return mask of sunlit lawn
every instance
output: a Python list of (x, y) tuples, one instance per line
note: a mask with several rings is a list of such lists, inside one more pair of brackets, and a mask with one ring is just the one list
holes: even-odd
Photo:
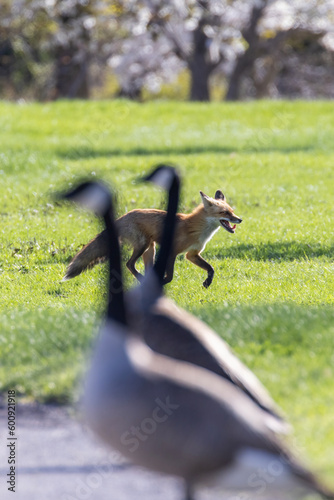
[[(222, 229), (209, 243), (203, 255), (217, 271), (212, 286), (206, 290), (201, 286), (205, 273), (180, 256), (176, 263), (174, 280), (165, 290), (179, 305), (203, 318), (229, 342), (244, 361), (257, 373), (294, 424), (297, 442), (319, 471), (331, 479), (334, 473), (334, 311), (333, 219), (334, 201), (334, 103), (264, 102), (241, 104), (136, 103), (116, 102), (64, 102), (42, 105), (0, 104), (0, 175), (1, 217), (0, 240), (1, 325), (0, 340), (0, 389), (16, 388), (23, 397), (66, 402), (78, 398), (80, 379), (104, 302), (105, 268), (100, 266), (69, 282), (60, 283), (70, 257), (100, 229), (98, 221), (89, 213), (54, 203), (51, 193), (88, 174), (103, 178), (112, 184), (117, 193), (119, 215), (135, 207), (165, 207), (164, 194), (156, 188), (135, 184), (135, 179), (157, 162), (168, 161), (179, 164), (183, 177), (181, 211), (190, 211), (200, 202), (199, 189), (212, 196), (219, 187), (244, 221), (233, 236)], [(135, 282), (125, 270), (128, 287)]]

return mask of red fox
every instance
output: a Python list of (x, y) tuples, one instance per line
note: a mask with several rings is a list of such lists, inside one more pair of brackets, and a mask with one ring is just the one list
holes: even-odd
[[(228, 204), (222, 191), (217, 190), (214, 199), (199, 191), (203, 202), (189, 214), (177, 214), (177, 224), (173, 252), (169, 259), (164, 284), (169, 283), (173, 278), (175, 258), (178, 254), (186, 252), (187, 259), (207, 272), (207, 277), (203, 283), (203, 287), (209, 287), (212, 282), (214, 274), (214, 268), (200, 256), (208, 242), (221, 226), (229, 232), (234, 234), (236, 225), (241, 223), (242, 219), (235, 215), (233, 210)], [(163, 224), (166, 212), (162, 210), (152, 209), (134, 209), (117, 219), (116, 224), (120, 239), (130, 244), (133, 248), (133, 253), (126, 265), (132, 274), (140, 281), (144, 277), (134, 266), (141, 255), (144, 261), (145, 271), (153, 265), (155, 256), (155, 244), (160, 242)], [(107, 252), (106, 231), (104, 230), (78, 252), (68, 266), (64, 280), (70, 279), (78, 275), (83, 271), (106, 259)]]

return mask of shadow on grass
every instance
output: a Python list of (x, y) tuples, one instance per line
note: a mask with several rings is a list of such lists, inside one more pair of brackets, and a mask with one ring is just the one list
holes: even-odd
[(281, 147), (277, 146), (260, 146), (256, 144), (256, 140), (254, 140), (254, 145), (246, 145), (243, 147), (233, 147), (210, 145), (204, 146), (196, 145), (192, 146), (149, 148), (144, 147), (124, 148), (125, 149), (117, 148), (94, 148), (85, 146), (81, 147), (58, 150), (55, 152), (59, 157), (71, 160), (78, 160), (102, 157), (123, 156), (139, 156), (162, 155), (167, 155), (174, 154), (178, 155), (205, 154), (215, 153), (220, 154), (243, 153), (261, 153), (280, 152), (283, 154), (287, 154), (295, 152), (305, 152), (313, 150), (317, 148), (308, 145), (302, 146)]
[[(225, 248), (223, 246), (217, 250), (218, 248), (206, 249), (203, 254), (204, 258), (209, 259), (223, 259), (227, 258), (256, 261), (282, 261), (305, 260), (323, 257), (330, 258), (334, 258), (334, 246), (323, 246), (315, 244), (301, 243), (296, 241), (286, 242), (278, 242), (261, 243), (256, 245), (252, 244), (241, 244)], [(68, 265), (77, 252), (82, 248), (83, 245), (77, 247), (77, 249), (63, 255), (58, 255), (52, 258), (46, 258), (44, 262), (41, 258), (39, 263), (47, 264), (54, 263)], [(179, 259), (183, 259), (185, 254), (180, 254)], [(124, 256), (122, 260), (127, 260)]]
[(309, 259), (323, 257), (334, 258), (334, 246), (311, 245), (306, 243), (300, 243), (296, 241), (292, 241), (290, 242), (279, 242), (261, 243), (257, 245), (249, 244), (242, 244), (227, 248), (221, 248), (218, 253), (213, 251), (209, 252), (205, 252), (208, 257), (225, 258), (232, 258), (245, 260), (264, 261), (280, 261), (307, 260)]

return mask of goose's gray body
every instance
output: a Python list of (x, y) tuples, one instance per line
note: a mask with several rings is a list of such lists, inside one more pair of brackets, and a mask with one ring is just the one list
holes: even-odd
[(274, 435), (276, 420), (258, 407), (238, 389), (230, 383), (207, 371), (189, 364), (167, 359), (152, 352), (139, 340), (123, 333), (116, 324), (107, 323), (99, 337), (90, 374), (87, 378), (85, 403), (88, 419), (101, 438), (133, 461), (152, 469), (187, 478), (193, 478), (200, 474), (218, 469), (231, 460), (239, 442), (241, 450), (246, 445), (269, 451), (274, 449), (274, 442), (269, 441)]
[(140, 339), (113, 322), (107, 322), (98, 339), (91, 369), (87, 378), (85, 399), (86, 415), (91, 426), (101, 439), (135, 463), (153, 470), (181, 477), (191, 485), (210, 484), (220, 485), (224, 488), (249, 489), (248, 478), (256, 472), (263, 463), (274, 463), (281, 468), (280, 477), (275, 478), (275, 484), (269, 486), (280, 490), (284, 487), (290, 496), (285, 498), (295, 498), (296, 488), (313, 488), (314, 477), (296, 463), (277, 436), (277, 419), (263, 410), (235, 385), (211, 372), (191, 364), (173, 360), (152, 352)]

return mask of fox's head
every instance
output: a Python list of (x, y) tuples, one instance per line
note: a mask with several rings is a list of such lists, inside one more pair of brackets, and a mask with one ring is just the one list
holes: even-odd
[[(241, 223), (242, 219), (235, 215), (233, 210), (228, 204), (222, 191), (218, 190), (217, 189), (214, 199), (206, 195), (201, 191), (200, 192), (205, 211), (209, 217), (215, 218), (229, 233), (234, 233), (236, 225)], [(231, 223), (235, 224), (232, 227)]]

